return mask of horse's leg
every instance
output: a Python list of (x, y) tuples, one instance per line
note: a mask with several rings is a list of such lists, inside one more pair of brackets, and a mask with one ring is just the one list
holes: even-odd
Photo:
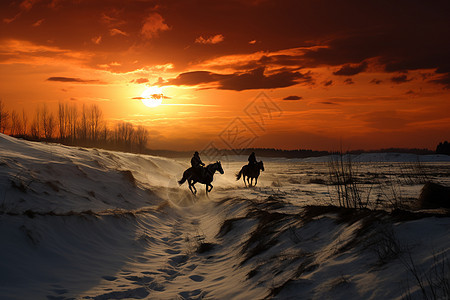
[(257, 185), (257, 181), (258, 177), (255, 177), (255, 187)]
[(189, 188), (194, 195), (196, 195), (197, 191), (194, 185), (196, 183), (194, 183), (190, 180), (188, 181), (189, 187)]
[(194, 191), (193, 191), (191, 182), (189, 179), (188, 184), (189, 188), (191, 192), (195, 195)]
[(253, 177), (251, 177), (251, 186), (253, 186)]
[[(211, 191), (213, 186), (210, 184), (206, 184), (206, 196), (210, 197), (209, 196), (208, 193)], [(208, 188), (209, 187), (211, 188)]]
[(245, 187), (247, 187), (246, 178), (245, 180), (245, 175), (243, 175), (243, 180)]

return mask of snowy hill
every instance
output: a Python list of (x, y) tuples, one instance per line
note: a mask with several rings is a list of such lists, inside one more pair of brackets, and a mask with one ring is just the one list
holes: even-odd
[[(324, 185), (310, 183), (309, 179), (325, 175), (323, 162), (268, 159), (258, 187), (249, 189), (233, 178), (246, 159), (235, 158), (223, 163), (225, 175), (216, 174), (210, 198), (203, 196), (204, 188), (199, 186), (199, 197), (192, 197), (186, 185), (179, 187), (177, 181), (188, 166), (188, 160), (175, 160), (167, 158), (28, 142), (0, 135), (0, 254), (0, 299), (259, 299), (266, 298), (289, 299), (401, 299), (408, 295), (417, 300), (424, 296), (415, 276), (422, 278), (425, 291), (445, 295), (443, 282), (449, 282), (450, 232), (450, 217), (440, 216), (361, 211), (357, 212), (329, 207), (305, 206), (325, 202), (331, 196)], [(433, 175), (445, 182), (448, 178), (448, 164)], [(430, 162), (446, 161), (444, 157), (433, 157)], [(411, 194), (417, 193), (418, 185), (411, 189)], [(434, 171), (442, 165), (432, 165)]]

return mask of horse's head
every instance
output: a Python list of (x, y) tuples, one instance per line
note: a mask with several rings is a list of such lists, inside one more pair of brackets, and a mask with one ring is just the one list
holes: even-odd
[(264, 171), (264, 166), (263, 161), (259, 161), (257, 164), (259, 169), (262, 171)]
[(221, 165), (220, 161), (216, 161), (215, 166), (216, 164), (216, 170), (220, 172), (222, 174), (224, 174), (224, 171)]

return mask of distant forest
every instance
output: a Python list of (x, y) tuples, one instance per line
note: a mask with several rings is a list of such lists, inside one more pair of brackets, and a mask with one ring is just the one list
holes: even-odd
[[(53, 113), (46, 104), (35, 111), (31, 119), (24, 110), (18, 112), (14, 110), (10, 112), (6, 110), (0, 99), (0, 132), (16, 137), (34, 141), (53, 142), (74, 146), (102, 148), (111, 150), (171, 157), (184, 157), (191, 156), (193, 151), (153, 150), (148, 148), (149, 139), (147, 130), (143, 125), (136, 126), (129, 122), (118, 122), (113, 126), (108, 127), (104, 119), (102, 111), (97, 104), (79, 106), (75, 104), (59, 103), (57, 112)], [(288, 150), (269, 148), (251, 148), (247, 149), (219, 149), (220, 155), (249, 155), (253, 150), (259, 157), (273, 157), (300, 158), (324, 156), (333, 153), (326, 151), (317, 151), (304, 149)], [(450, 155), (450, 146), (447, 141), (437, 146), (436, 152), (428, 149), (415, 149), (393, 148), (374, 150), (356, 150), (345, 152), (351, 154), (393, 152), (401, 153), (428, 154), (438, 153)]]

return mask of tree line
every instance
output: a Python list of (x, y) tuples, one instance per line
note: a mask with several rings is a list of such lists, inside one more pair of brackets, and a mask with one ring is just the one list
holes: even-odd
[(88, 105), (84, 104), (80, 107), (79, 105), (59, 102), (56, 112), (50, 110), (47, 104), (42, 105), (30, 115), (26, 113), (24, 108), (20, 113), (15, 110), (8, 112), (0, 99), (0, 132), (9, 135), (35, 141), (57, 142), (68, 145), (72, 145), (88, 147), (95, 147), (130, 152), (143, 153), (147, 151), (148, 135), (148, 130), (142, 125), (136, 126), (129, 122), (117, 122), (112, 126), (108, 126), (104, 118), (103, 113), (99, 106), (95, 104)]
[(450, 155), (450, 143), (448, 141), (444, 141), (439, 143), (436, 148), (436, 153), (439, 154), (443, 154)]

